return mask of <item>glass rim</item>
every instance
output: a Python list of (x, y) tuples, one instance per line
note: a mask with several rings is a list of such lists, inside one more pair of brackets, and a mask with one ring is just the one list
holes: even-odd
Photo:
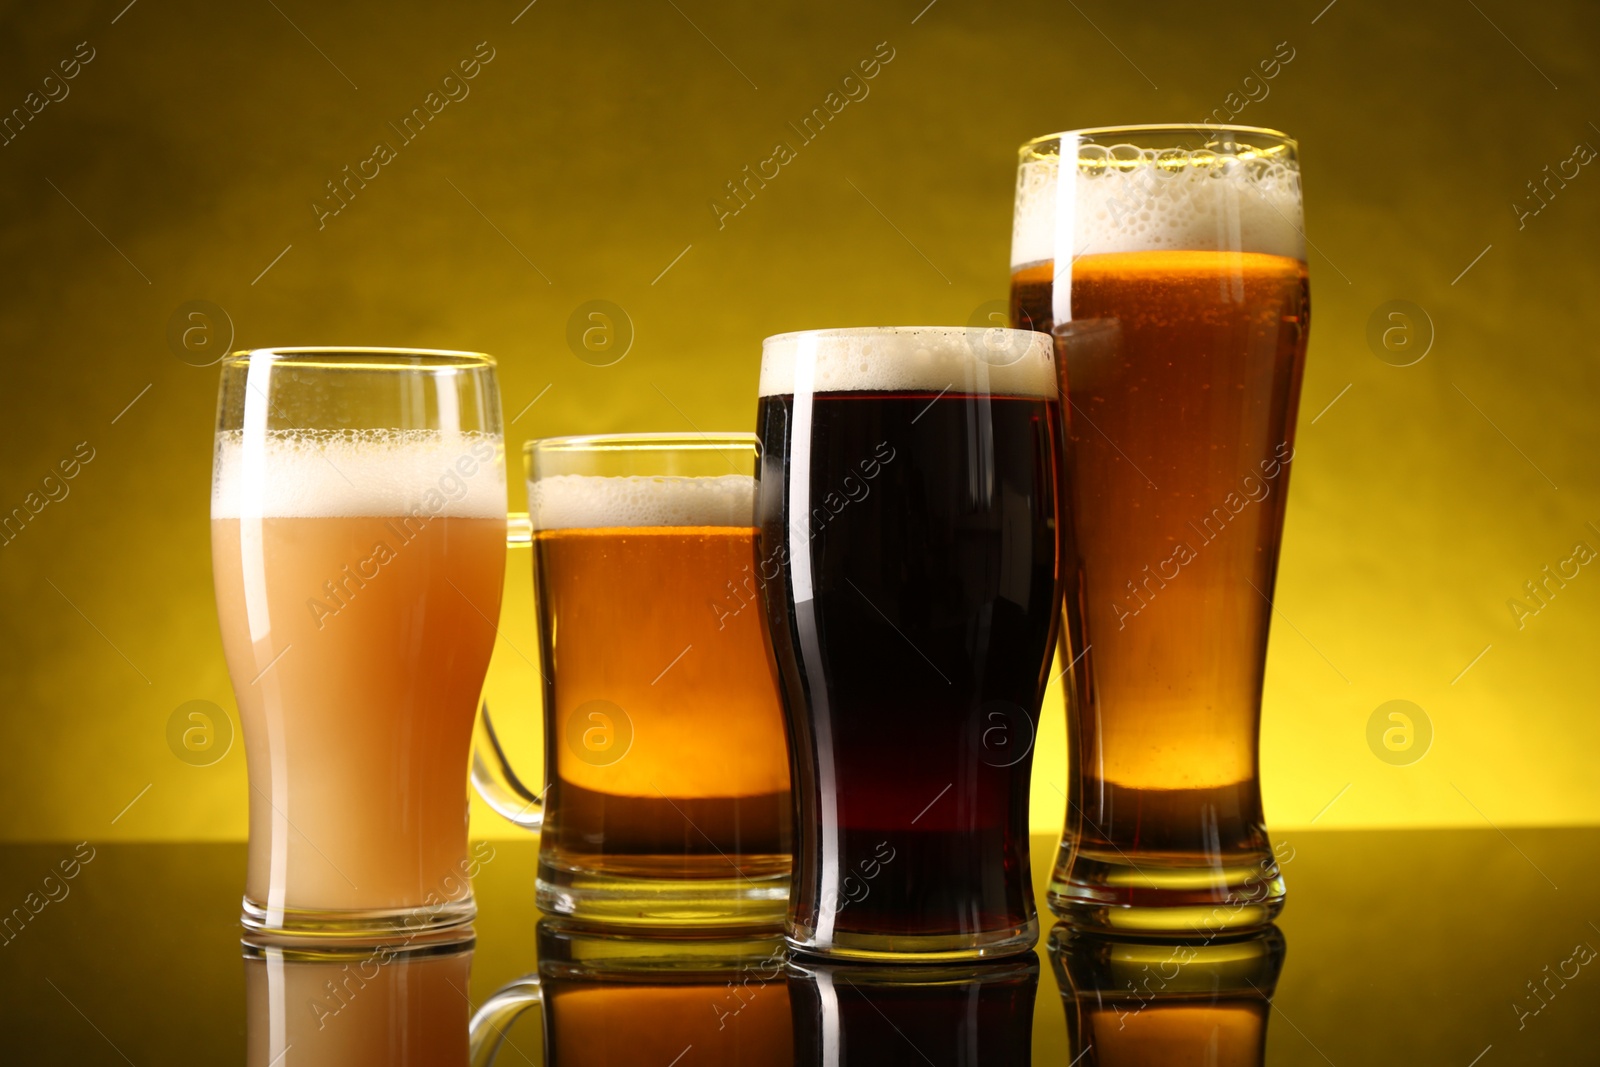
[(1029, 334), (1041, 331), (1014, 328), (964, 325), (903, 325), (899, 326), (868, 326), (823, 328), (789, 331), (768, 336), (763, 339), (763, 345), (785, 343), (808, 337), (829, 338), (834, 337), (900, 335), (920, 333), (938, 333), (952, 337), (969, 337), (974, 333), (988, 334), (997, 331), (1004, 334)]
[(756, 434), (748, 432), (712, 432), (676, 431), (672, 432), (642, 432), (571, 435), (529, 439), (522, 446), (523, 455), (531, 456), (537, 452), (640, 452), (655, 453), (697, 451), (721, 451), (731, 447), (747, 446), (759, 450), (760, 440)]
[[(376, 346), (276, 346), (234, 351), (224, 358), (222, 365), (226, 367), (247, 367), (258, 359), (274, 364), (336, 370), (411, 371), (493, 369), (497, 365), (495, 359), (486, 353), (460, 350)], [(386, 364), (380, 361), (386, 357), (405, 362)]]
[(1071, 129), (1045, 134), (1026, 141), (1019, 148), (1019, 155), (1026, 156), (1032, 150), (1043, 144), (1060, 141), (1070, 137), (1101, 136), (1116, 134), (1161, 134), (1204, 133), (1209, 136), (1219, 133), (1236, 133), (1271, 138), (1298, 153), (1298, 142), (1292, 136), (1281, 130), (1239, 124), (1191, 123), (1144, 124), (1097, 126)]

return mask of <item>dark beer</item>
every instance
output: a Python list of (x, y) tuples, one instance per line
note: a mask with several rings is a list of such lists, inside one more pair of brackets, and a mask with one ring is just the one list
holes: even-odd
[(972, 967), (887, 968), (865, 964), (822, 964), (798, 960), (789, 966), (790, 999), (794, 1018), (794, 1064), (801, 1067), (1028, 1067), (1032, 1061), (1032, 1023), (1039, 971), (1038, 957), (1031, 953), (1014, 959)]
[[(1027, 806), (1032, 745), (1058, 619), (1056, 464), (1059, 411), (1044, 338), (1029, 341), (1021, 362), (991, 369), (974, 355), (964, 330), (912, 333), (877, 331), (862, 353), (824, 333), (817, 361), (846, 388), (807, 392), (773, 371), (775, 339), (769, 339), (758, 422), (764, 450), (758, 502), (760, 573), (785, 700), (797, 801), (798, 847), (789, 918), (791, 942), (823, 955), (976, 954), (1024, 949), (1037, 937), (1029, 873)], [(896, 362), (913, 364), (916, 374), (881, 374)]]
[[(1065, 457), (1072, 494), (1064, 536), (1070, 659), (1077, 660), (1070, 699), (1073, 763), (1066, 831), (1050, 892), (1051, 907), (1080, 921), (1148, 930), (1258, 926), (1281, 907), (1282, 891), (1261, 808), (1257, 747), (1264, 662), (1308, 323), (1308, 285), (1298, 230), (1299, 199), (1291, 145), (1184, 148), (1182, 130), (1164, 152), (1108, 149), (1120, 136), (1062, 135), (1059, 181), (1078, 186), (1065, 193), (1040, 180), (1049, 145), (1025, 148), (1011, 289), (1012, 320), (1043, 330), (1071, 322), (1058, 341), (1058, 366), (1067, 399)], [(1074, 248), (1053, 249), (1056, 231), (1040, 200), (1074, 203)], [(1138, 131), (1127, 138), (1151, 146), (1158, 133)], [(1057, 258), (1075, 257), (1058, 279)]]
[(1284, 936), (1274, 926), (1243, 940), (1168, 944), (1115, 940), (1060, 923), (1051, 933), (1050, 954), (1065, 1010), (1071, 1060), (1075, 1067), (1143, 1067), (1150, 1064), (1205, 1064), (1217, 1067), (1260, 1067), (1265, 1061), (1265, 1043), (1272, 998), (1285, 956)]

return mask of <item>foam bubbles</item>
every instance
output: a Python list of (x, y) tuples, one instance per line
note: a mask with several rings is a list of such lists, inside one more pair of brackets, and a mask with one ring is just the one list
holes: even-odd
[(699, 526), (750, 527), (754, 522), (755, 477), (732, 473), (709, 477), (555, 475), (537, 479), (529, 484), (529, 517), (534, 530)]
[(246, 438), (239, 430), (217, 434), (212, 493), (212, 518), (401, 516), (504, 517), (507, 504), (501, 436), (478, 433), (419, 430), (368, 430), (345, 432), (307, 431), (274, 431), (262, 437)]
[(1075, 144), (1076, 137), (1063, 135), (1062, 149), (1072, 161), (1070, 199), (1061, 204), (1059, 184), (1060, 158), (1053, 156), (1025, 157), (1018, 176), (1011, 260), (1012, 269), (1055, 258), (1058, 209), (1072, 210), (1073, 255), (1174, 250), (1257, 252), (1304, 260), (1299, 168), (1293, 158), (1256, 151), (1232, 155), (1208, 149), (1141, 149), (1131, 145)]
[(845, 392), (948, 391), (1024, 397), (1056, 397), (1057, 390), (1052, 343), (1049, 336), (1028, 331), (953, 327), (885, 327), (807, 331), (777, 335), (764, 340), (759, 391), (761, 396), (792, 394), (798, 388), (816, 393)]

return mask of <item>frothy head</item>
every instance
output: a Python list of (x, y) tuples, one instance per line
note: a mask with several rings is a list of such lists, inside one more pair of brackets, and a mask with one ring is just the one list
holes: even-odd
[[(1292, 141), (1269, 131), (1227, 130), (1225, 138), (1202, 127), (1153, 131), (1078, 131), (1035, 140), (1022, 149), (1017, 185), (1011, 263), (1013, 269), (1066, 255), (1177, 250), (1257, 252), (1305, 259), (1299, 170)], [(1169, 144), (1161, 149), (1119, 142), (1123, 139)]]
[(438, 516), (504, 518), (507, 504), (502, 438), (498, 435), (424, 430), (367, 430), (343, 432), (313, 431), (275, 431), (251, 438), (236, 430), (217, 434), (212, 493), (212, 518)]
[(750, 527), (754, 522), (755, 477), (731, 473), (718, 476), (605, 476), (566, 474), (544, 476), (528, 483), (529, 519), (534, 530), (704, 526)]
[(1053, 398), (1057, 393), (1052, 340), (1048, 335), (1023, 330), (950, 327), (880, 327), (805, 331), (772, 336), (764, 340), (759, 392), (762, 397), (797, 393), (939, 391)]

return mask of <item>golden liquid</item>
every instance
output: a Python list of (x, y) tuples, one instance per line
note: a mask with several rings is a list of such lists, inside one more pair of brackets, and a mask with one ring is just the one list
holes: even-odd
[[(711, 526), (545, 530), (534, 535), (546, 682), (547, 763), (551, 780), (543, 842), (547, 860), (599, 872), (728, 878), (730, 861), (746, 876), (786, 872), (789, 864), (789, 773), (779, 696), (754, 582), (753, 527)], [(591, 701), (606, 701), (612, 729), (632, 736), (622, 756), (584, 741)]]
[(262, 907), (325, 911), (400, 909), (466, 897), (468, 752), (475, 709), (495, 638), (505, 563), (505, 520), (439, 516), (424, 520), (380, 517), (215, 519), (212, 525), (214, 575), (225, 653), (237, 696), (251, 784), (247, 899)]
[(339, 962), (285, 961), (281, 957), (245, 960), (247, 1004), (247, 1066), (255, 1067), (464, 1067), (468, 1062), (468, 1042), (470, 953), (410, 960), (390, 959), (376, 953)]
[(1263, 1001), (1231, 1003), (1197, 999), (1193, 1005), (1161, 1003), (1151, 1006), (1135, 1000), (1121, 1003), (1108, 999), (1102, 1007), (1081, 1011), (1078, 1034), (1081, 1047), (1095, 1050), (1084, 1061), (1097, 1067), (1142, 1067), (1156, 1063), (1165, 1067), (1259, 1067), (1264, 1061), (1267, 1004)]
[(782, 976), (766, 982), (744, 981), (740, 974), (731, 973), (722, 985), (706, 982), (666, 985), (633, 985), (609, 981), (546, 980), (549, 1063), (556, 1067), (615, 1067), (622, 1064), (694, 1064), (709, 1067), (783, 1067), (794, 1062), (791, 1013), (787, 986)]
[[(1200, 791), (1254, 782), (1262, 673), (1288, 474), (1308, 310), (1304, 263), (1275, 255), (1222, 252), (1150, 252), (1083, 255), (1072, 265), (1071, 302), (1073, 320), (1115, 319), (1121, 331), (1116, 357), (1057, 361), (1072, 404), (1067, 414), (1076, 568), (1070, 568), (1069, 613), (1082, 612), (1074, 655), (1092, 643), (1083, 696), (1082, 765), (1113, 788)], [(1052, 263), (1014, 274), (1012, 306), (1050, 329)], [(1187, 545), (1194, 558), (1179, 563), (1179, 545)]]

